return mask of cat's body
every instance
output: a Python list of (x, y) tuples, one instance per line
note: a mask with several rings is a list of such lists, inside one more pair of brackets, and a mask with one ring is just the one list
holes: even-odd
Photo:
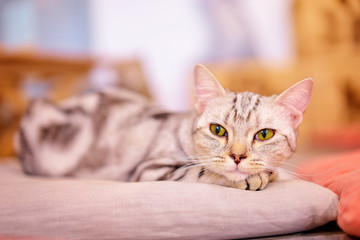
[[(151, 163), (161, 159), (163, 155), (168, 157), (172, 155), (182, 160), (187, 155), (179, 149), (192, 147), (190, 143), (186, 144), (178, 135), (184, 123), (189, 127), (189, 131), (181, 131), (184, 138), (191, 136), (191, 120), (181, 124), (182, 120), (191, 117), (187, 114), (169, 114), (152, 107), (146, 98), (123, 89), (111, 89), (111, 90), (95, 93), (90, 93), (70, 99), (59, 106), (56, 106), (49, 102), (41, 100), (34, 101), (23, 117), (22, 126), (19, 132), (20, 142), (23, 146), (19, 152), (19, 156), (26, 172), (49, 176), (72, 176), (108, 179), (126, 181), (131, 179), (141, 180), (136, 170), (142, 168), (141, 163)], [(160, 144), (158, 140), (163, 137), (167, 139), (166, 144)], [(146, 180), (157, 180), (156, 176)], [(174, 167), (181, 165), (174, 161)], [(31, 124), (31, 129), (27, 128)]]
[(289, 158), (295, 150), (296, 145), (297, 129), (311, 94), (312, 80), (304, 80), (301, 88), (295, 86), (278, 97), (267, 97), (247, 92), (235, 93), (224, 90), (212, 75), (203, 66), (196, 66), (195, 75), (197, 98), (196, 111), (187, 113), (167, 113), (152, 105), (143, 97), (125, 90), (113, 89), (96, 93), (91, 93), (70, 99), (57, 106), (43, 100), (34, 101), (23, 117), (17, 139), (18, 154), (26, 173), (47, 176), (67, 176), (108, 179), (124, 181), (148, 181), (163, 180), (196, 181), (252, 190), (263, 189), (273, 177), (271, 174), (279, 163)]

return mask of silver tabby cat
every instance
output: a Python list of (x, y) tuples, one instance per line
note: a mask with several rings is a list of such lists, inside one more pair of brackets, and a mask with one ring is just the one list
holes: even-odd
[(309, 78), (296, 84), (281, 94), (268, 97), (248, 92), (235, 93), (224, 89), (213, 75), (204, 66), (198, 65), (195, 68), (195, 87), (197, 99), (194, 112), (186, 113), (168, 113), (149, 103), (149, 101), (138, 94), (121, 89), (114, 89), (70, 98), (59, 105), (43, 100), (34, 100), (22, 118), (16, 141), (19, 158), (26, 173), (53, 177), (66, 176), (107, 179), (125, 181), (148, 181), (161, 180), (192, 181), (215, 184), (242, 189), (256, 190), (265, 188), (268, 183), (275, 179), (277, 166), (293, 154), (296, 147), (297, 130), (310, 99), (313, 83)]

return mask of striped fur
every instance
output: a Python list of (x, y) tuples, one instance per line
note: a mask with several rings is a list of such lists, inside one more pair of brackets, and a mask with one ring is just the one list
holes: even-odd
[[(248, 92), (238, 93), (226, 91), (204, 67), (198, 65), (195, 70), (195, 84), (197, 91), (197, 100), (196, 111), (185, 113), (171, 113), (163, 111), (141, 96), (123, 89), (110, 89), (103, 91), (74, 97), (58, 105), (42, 100), (33, 100), (22, 119), (16, 141), (19, 158), (26, 173), (54, 177), (65, 176), (108, 179), (124, 181), (149, 181), (160, 180), (195, 181), (251, 190), (262, 189), (275, 177), (275, 169), (278, 164), (291, 156), (295, 150), (298, 124), (305, 109), (301, 110), (287, 103), (293, 101), (286, 92), (278, 96), (267, 97)], [(258, 141), (254, 137), (258, 131), (266, 128), (276, 129), (276, 135), (267, 141)], [(225, 127), (228, 133), (228, 137), (220, 137), (211, 132), (209, 126), (215, 123)], [(240, 163), (234, 163), (233, 154), (244, 156)], [(302, 87), (299, 91), (310, 95), (311, 89), (306, 92)]]

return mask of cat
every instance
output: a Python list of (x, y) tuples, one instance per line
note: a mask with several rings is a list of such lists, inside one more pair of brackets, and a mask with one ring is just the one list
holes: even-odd
[(306, 79), (294, 85), (279, 95), (263, 96), (249, 92), (236, 93), (223, 88), (214, 75), (202, 65), (196, 65), (194, 72), (196, 99), (195, 110), (187, 113), (169, 113), (152, 104), (144, 97), (124, 89), (109, 89), (73, 97), (57, 105), (47, 100), (33, 100), (22, 118), (16, 140), (16, 147), (24, 172), (28, 174), (55, 177), (68, 176), (84, 178), (94, 178), (124, 181), (154, 181), (161, 180), (190, 181), (214, 184), (246, 190), (260, 190), (265, 188), (269, 182), (276, 180), (277, 176), (276, 167), (282, 162), (290, 158), (295, 151), (299, 125), (310, 100), (313, 84), (313, 79)]

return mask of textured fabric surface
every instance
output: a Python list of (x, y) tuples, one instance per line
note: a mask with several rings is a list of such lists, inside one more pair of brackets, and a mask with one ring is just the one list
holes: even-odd
[(348, 234), (360, 237), (360, 149), (358, 150), (346, 153), (319, 157), (307, 162), (300, 167), (299, 173), (307, 178), (311, 181), (326, 187), (336, 193), (340, 198), (338, 209), (338, 224)]
[(91, 180), (52, 179), (24, 176), (15, 164), (0, 164), (0, 236), (38, 236), (65, 239), (196, 239), (227, 239), (274, 235), (303, 231), (319, 226), (336, 219), (338, 202), (336, 194), (318, 185), (300, 180), (284, 180), (272, 183), (263, 191), (247, 191), (206, 184), (177, 182), (155, 182), (125, 183), (109, 181)]

